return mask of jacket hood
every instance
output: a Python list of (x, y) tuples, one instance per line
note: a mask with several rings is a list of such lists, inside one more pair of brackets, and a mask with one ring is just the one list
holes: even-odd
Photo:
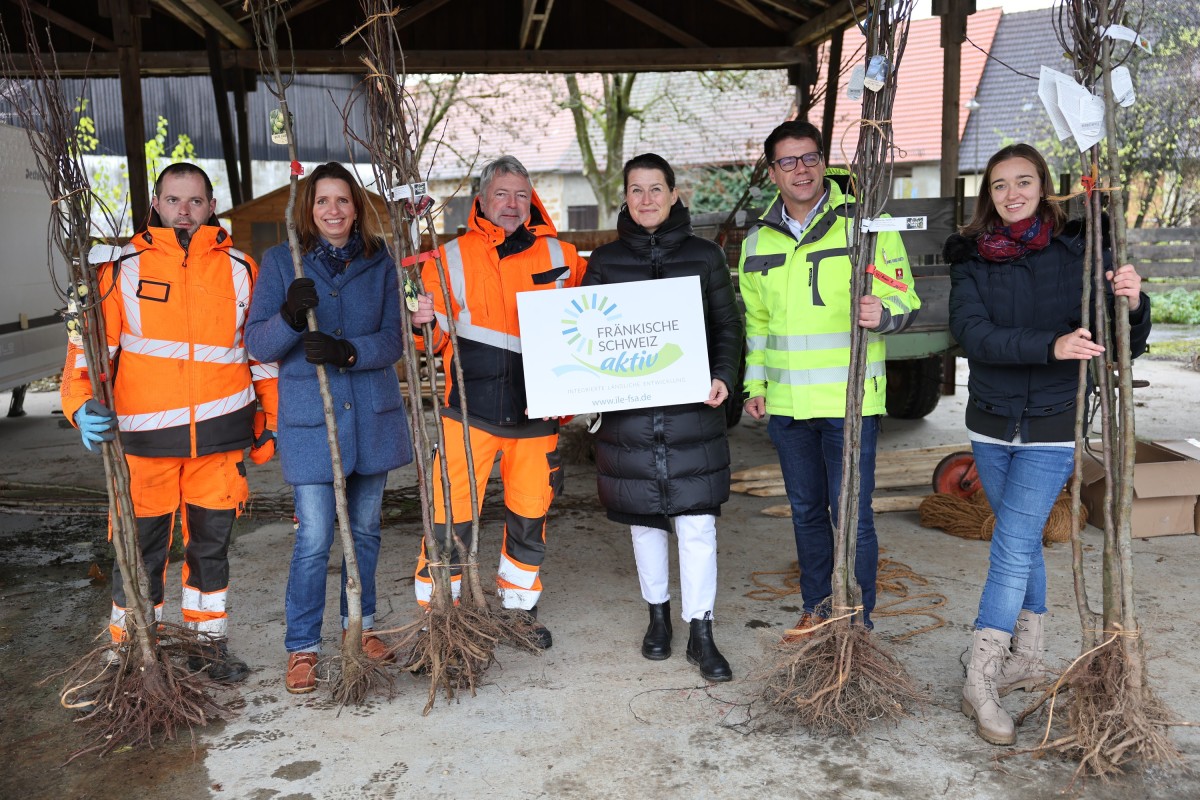
[[(485, 237), (490, 245), (496, 246), (502, 243), (506, 237), (505, 231), (499, 226), (486, 219), (482, 212), (481, 198), (476, 196), (468, 221), (468, 230), (477, 232)], [(531, 189), (530, 219), (526, 221), (525, 228), (536, 237), (557, 236), (557, 231), (536, 191)]]
[(628, 247), (638, 253), (649, 253), (652, 236), (656, 245), (668, 251), (673, 250), (682, 244), (693, 233), (689, 209), (678, 199), (670, 210), (668, 217), (652, 234), (633, 220), (626, 206), (622, 206), (617, 221), (617, 230), (620, 240)]
[[(947, 264), (960, 263), (974, 258), (979, 254), (976, 239), (954, 232), (947, 239), (943, 247), (943, 258)], [(1076, 218), (1067, 221), (1060, 232), (1055, 233), (1054, 239), (1062, 240), (1064, 245), (1074, 252), (1083, 253), (1086, 245), (1087, 222), (1085, 218)], [(1107, 213), (1101, 213), (1101, 231), (1104, 250), (1110, 247), (1109, 235), (1110, 223)]]
[[(165, 252), (175, 252), (182, 253), (183, 249), (178, 240), (175, 229), (151, 226), (136, 234), (130, 241), (141, 251), (156, 249)], [(195, 255), (212, 250), (227, 250), (233, 247), (232, 239), (229, 233), (219, 226), (209, 225), (202, 225), (191, 238), (188, 249), (189, 255)]]

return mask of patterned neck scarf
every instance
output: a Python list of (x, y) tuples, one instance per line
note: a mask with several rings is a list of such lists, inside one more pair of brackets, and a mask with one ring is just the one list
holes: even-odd
[(343, 247), (337, 247), (319, 237), (315, 251), (319, 259), (329, 272), (331, 277), (335, 277), (343, 272), (348, 264), (360, 255), (364, 248), (364, 243), (359, 232), (354, 230)]
[(993, 262), (1005, 262), (1021, 257), (1029, 252), (1041, 250), (1049, 244), (1053, 231), (1053, 224), (1044, 222), (1036, 215), (1008, 226), (1002, 226), (979, 236), (977, 242), (979, 252), (982, 257)]

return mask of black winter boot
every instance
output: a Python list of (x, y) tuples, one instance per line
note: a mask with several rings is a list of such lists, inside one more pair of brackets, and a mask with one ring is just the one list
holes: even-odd
[(545, 650), (551, 648), (553, 641), (552, 634), (546, 626), (538, 621), (538, 609), (536, 605), (526, 611), (520, 610), (515, 611), (520, 621), (527, 625), (532, 634), (534, 643), (539, 650)]
[(671, 621), (670, 601), (668, 600), (660, 604), (648, 604), (650, 621), (642, 643), (641, 653), (647, 660), (664, 660), (670, 657), (671, 653), (672, 626)]
[(691, 619), (690, 624), (690, 634), (687, 649), (687, 658), (688, 662), (699, 667), (700, 673), (705, 680), (713, 682), (724, 682), (732, 679), (732, 672), (727, 661), (718, 650), (712, 638), (712, 619)]
[(202, 646), (199, 653), (191, 655), (188, 659), (188, 668), (195, 672), (206, 669), (209, 678), (214, 681), (226, 684), (239, 682), (245, 679), (250, 671), (246, 663), (229, 653), (227, 641), (223, 639), (214, 639), (209, 643)]

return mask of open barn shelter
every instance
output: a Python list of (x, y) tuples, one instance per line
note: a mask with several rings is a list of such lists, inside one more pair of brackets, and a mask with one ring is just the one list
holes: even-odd
[[(828, 92), (821, 109), (811, 107), (817, 84), (837, 85), (843, 30), (864, 20), (870, 3), (848, 0), (511, 0), (483, 3), (472, 0), (416, 0), (394, 15), (407, 71), (415, 73), (545, 73), (787, 69), (800, 114), (821, 122), (828, 141), (838, 93)], [(209, 75), (214, 92), (213, 124), (218, 127), (234, 206), (252, 199), (249, 94), (258, 90), (259, 59), (251, 19), (241, 0), (11, 0), (0, 5), (0, 20), (16, 54), (14, 79), (29, 73), (29, 59), (22, 54), (21, 6), (32, 12), (43, 53), (49, 46), (62, 76), (119, 77), (133, 219), (145, 218), (149, 205), (143, 142), (155, 123), (143, 100), (141, 78), (151, 76)], [(358, 4), (341, 0), (297, 0), (283, 5), (292, 49), (282, 57), (298, 73), (363, 74), (359, 45), (341, 40), (366, 20)], [(943, 195), (951, 194), (957, 169), (960, 47), (975, 3), (934, 0), (934, 13), (941, 16), (944, 54)], [(820, 73), (818, 49), (828, 42), (825, 74)]]

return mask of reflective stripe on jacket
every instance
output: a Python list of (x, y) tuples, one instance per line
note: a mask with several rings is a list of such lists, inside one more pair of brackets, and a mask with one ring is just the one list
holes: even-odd
[[(826, 180), (829, 197), (799, 242), (793, 236), (782, 218), (782, 200), (778, 195), (743, 242), (738, 284), (745, 304), (748, 351), (745, 388), (747, 398), (766, 396), (766, 413), (801, 419), (844, 417), (851, 334), (850, 262), (846, 233), (854, 215), (854, 198), (844, 193), (836, 181)], [(884, 315), (879, 327), (868, 335), (866, 390), (863, 402), (863, 415), (883, 414), (885, 409), (885, 345), (880, 334), (897, 332), (910, 325), (921, 302), (915, 292), (904, 245), (896, 232), (878, 233), (874, 268), (899, 285), (893, 286), (878, 279), (872, 281), (872, 293), (882, 299)]]
[[(276, 429), (276, 365), (250, 361), (242, 337), (258, 268), (250, 258), (233, 247), (229, 236), (221, 227), (201, 226), (185, 252), (172, 229), (150, 228), (134, 236), (118, 261), (100, 267), (99, 281), (109, 354), (114, 364), (114, 402), (123, 446), (130, 455), (190, 457), (245, 448), (251, 444), (256, 395), (262, 399), (269, 429)], [(92, 394), (82, 349), (72, 344), (68, 349), (62, 392), (64, 414), (72, 421), (77, 410)]]
[(427, 261), (422, 276), (425, 291), (433, 293), (435, 316), (434, 349), (443, 354), (446, 373), (446, 406), (452, 415), (461, 415), (463, 394), (452, 361), (457, 357), (464, 372), (466, 405), (471, 424), (480, 424), (498, 435), (523, 437), (549, 435), (557, 430), (557, 423), (528, 419), (516, 296), (517, 292), (577, 287), (587, 266), (573, 245), (557, 240), (554, 226), (535, 192), (531, 196), (531, 219), (508, 238), (503, 229), (483, 217), (476, 199), (466, 233), (441, 247), (440, 257), (447, 276), (450, 301), (449, 314), (455, 321), (459, 353), (452, 353), (447, 333), (448, 314), (435, 261)]

